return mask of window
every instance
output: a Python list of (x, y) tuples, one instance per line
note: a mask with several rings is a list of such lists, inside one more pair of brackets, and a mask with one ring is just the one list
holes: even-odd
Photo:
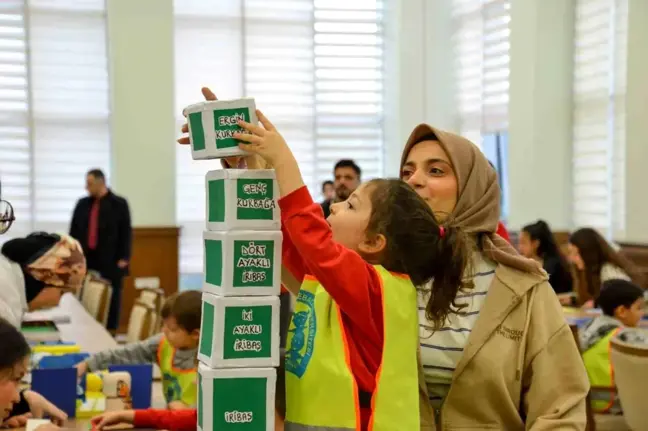
[(627, 0), (577, 0), (576, 7), (573, 100), (573, 223), (575, 228), (589, 226), (597, 229), (610, 238), (615, 235), (622, 235), (625, 228), (625, 180), (624, 175), (625, 153), (625, 117), (627, 18)]
[(483, 136), (508, 129), (509, 73), (509, 44), (510, 0), (453, 0), (453, 14), (455, 31), (454, 38), (457, 80), (457, 101), (459, 133), (478, 145), (481, 145)]
[[(353, 2), (338, 0), (245, 0), (222, 2), (203, 0), (175, 0), (176, 106), (178, 129), (184, 120), (181, 115), (182, 108), (201, 99), (200, 86), (210, 86), (219, 98), (254, 97), (257, 104), (282, 133), (296, 155), (305, 181), (314, 197), (319, 196), (321, 182), (332, 178), (333, 164), (341, 158), (355, 158), (367, 178), (383, 175), (382, 97), (383, 81), (383, 51), (382, 2), (375, 0), (357, 0)], [(182, 228), (180, 269), (183, 274), (202, 272), (202, 233), (205, 228), (204, 174), (209, 170), (221, 168), (219, 161), (193, 161), (188, 148), (177, 147), (177, 219)]]
[(31, 0), (26, 1), (3, 1), (0, 5), (0, 174), (3, 186), (3, 198), (9, 200), (15, 208), (16, 221), (9, 233), (13, 236), (23, 235), (34, 230), (67, 231), (76, 200), (84, 194), (84, 177), (87, 170), (97, 167), (110, 174), (109, 104), (105, 0)]
[(508, 220), (509, 211), (508, 200), (508, 133), (503, 133), (497, 132), (492, 134), (488, 134), (483, 137), (482, 146), (482, 150), (486, 157), (492, 164), (497, 172), (499, 185), (501, 193), (501, 199), (500, 208), (501, 214), (500, 219), (505, 222)]

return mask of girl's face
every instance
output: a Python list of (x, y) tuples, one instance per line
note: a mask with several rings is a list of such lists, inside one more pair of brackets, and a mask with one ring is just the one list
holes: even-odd
[(331, 213), (327, 219), (327, 221), (331, 227), (333, 235), (333, 239), (344, 246), (357, 252), (364, 251), (363, 243), (366, 244), (366, 230), (372, 213), (371, 190), (365, 183), (356, 189), (346, 201), (337, 203), (331, 205)]
[(585, 265), (580, 253), (579, 248), (572, 244), (570, 242), (567, 247), (567, 255), (568, 259), (577, 269), (581, 271), (585, 269)]
[(532, 240), (529, 234), (525, 231), (521, 231), (519, 238), (519, 250), (522, 255), (528, 258), (533, 258), (537, 257), (537, 252), (539, 245), (539, 240)]
[(20, 383), (27, 370), (28, 361), (28, 357), (25, 357), (11, 368), (0, 371), (0, 419), (4, 420), (9, 416), (14, 404), (20, 401)]
[(453, 211), (457, 203), (458, 187), (457, 178), (453, 169), (450, 159), (438, 141), (422, 141), (413, 146), (402, 169), (401, 178), (411, 186), (429, 205), (439, 222), (443, 222)]

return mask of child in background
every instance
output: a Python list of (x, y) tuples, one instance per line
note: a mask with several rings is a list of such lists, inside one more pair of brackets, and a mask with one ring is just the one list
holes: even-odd
[(96, 354), (76, 366), (80, 377), (87, 372), (105, 369), (112, 365), (142, 364), (157, 363), (161, 370), (164, 395), (169, 409), (184, 409), (196, 406), (197, 376), (197, 370), (196, 366), (201, 320), (201, 291), (186, 291), (169, 297), (165, 302), (161, 311), (163, 322), (162, 334), (155, 335), (146, 340)]
[[(580, 333), (579, 338), (585, 366), (592, 386), (615, 388), (614, 373), (609, 352), (610, 340), (624, 327), (636, 327), (642, 318), (644, 303), (643, 290), (629, 281), (620, 279), (613, 279), (603, 283), (598, 300), (599, 305), (604, 314), (593, 319)], [(614, 391), (601, 391), (593, 390), (591, 396), (593, 410), (598, 413), (604, 413), (621, 414), (621, 407), (618, 398)]]
[[(61, 424), (67, 419), (67, 415), (39, 394), (30, 390), (20, 391), (21, 381), (27, 371), (30, 353), (30, 347), (22, 334), (7, 320), (0, 318), (0, 427), (5, 428), (17, 428), (25, 426), (28, 418), (49, 416), (51, 421), (57, 424)], [(38, 431), (43, 431), (56, 428), (56, 425), (38, 427)]]

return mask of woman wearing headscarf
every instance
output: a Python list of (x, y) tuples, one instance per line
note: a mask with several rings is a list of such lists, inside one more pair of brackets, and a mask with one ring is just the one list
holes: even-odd
[[(586, 424), (585, 400), (589, 387), (587, 376), (574, 339), (554, 292), (547, 281), (547, 275), (537, 262), (520, 256), (510, 244), (495, 233), (498, 224), (500, 192), (495, 172), (476, 146), (464, 138), (421, 124), (414, 129), (407, 142), (401, 159), (401, 178), (413, 187), (430, 206), (443, 226), (460, 229), (474, 241), (473, 261), (464, 277), (466, 283), (451, 292), (436, 292), (422, 286), (419, 296), (420, 348), (419, 366), (420, 408), (423, 429), (468, 429), (545, 430), (584, 429)], [(458, 311), (450, 314), (441, 328), (433, 330), (427, 311), (434, 302), (453, 298)]]
[(56, 306), (64, 292), (76, 292), (80, 289), (86, 273), (86, 261), (82, 250), (78, 242), (69, 236), (36, 232), (24, 238), (18, 238), (7, 241), (2, 247), (0, 255), (0, 315), (19, 328), (24, 312)]

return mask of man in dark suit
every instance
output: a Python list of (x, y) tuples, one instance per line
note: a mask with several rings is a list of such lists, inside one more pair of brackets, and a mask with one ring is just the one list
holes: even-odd
[(127, 200), (113, 193), (106, 185), (105, 176), (101, 170), (93, 169), (86, 175), (86, 186), (89, 196), (80, 199), (75, 207), (70, 228), (70, 235), (80, 242), (86, 256), (88, 270), (95, 270), (112, 283), (113, 291), (107, 325), (108, 330), (115, 331), (119, 325), (119, 313), (121, 305), (122, 279), (128, 272), (131, 249), (132, 230), (129, 207)]

